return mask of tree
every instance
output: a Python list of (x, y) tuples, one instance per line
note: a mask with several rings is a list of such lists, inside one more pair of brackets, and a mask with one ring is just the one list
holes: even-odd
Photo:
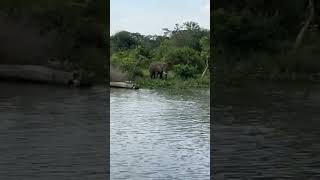
[(314, 0), (309, 0), (309, 6), (308, 4), (309, 12), (309, 16), (308, 16), (306, 21), (304, 25), (297, 36), (294, 46), (294, 51), (298, 51), (297, 50), (299, 47), (306, 32), (314, 18), (315, 14)]
[(166, 28), (163, 29), (165, 32), (163, 36), (142, 35), (138, 33), (133, 33), (122, 31), (111, 36), (110, 40), (112, 53), (111, 59), (112, 63), (128, 73), (131, 81), (137, 74), (143, 74), (141, 71), (147, 72), (150, 63), (155, 62), (161, 62), (168, 63), (170, 69), (177, 73), (175, 75), (185, 78), (194, 77), (202, 72), (207, 62), (207, 58), (205, 58), (209, 52), (209, 30), (203, 29), (195, 22), (186, 22), (182, 25), (176, 24), (173, 30)]
[(185, 47), (183, 48), (176, 48), (169, 52), (168, 53), (164, 58), (165, 60), (165, 62), (167, 62), (169, 66), (169, 68), (171, 68), (175, 65), (181, 64), (184, 65), (190, 65), (194, 67), (198, 71), (196, 72), (200, 72), (204, 65), (204, 64), (199, 55), (199, 52), (191, 48)]
[(210, 36), (205, 36), (200, 39), (200, 43), (202, 48), (201, 55), (201, 57), (205, 60), (206, 64), (205, 68), (201, 76), (201, 78), (203, 78), (209, 66), (210, 48)]
[[(0, 19), (6, 19), (2, 23), (7, 23), (8, 26), (4, 25), (0, 30), (0, 34), (6, 34), (10, 39), (7, 45), (2, 41), (3, 46), (15, 48), (15, 55), (9, 55), (12, 57), (2, 58), (2, 61), (9, 61), (13, 63), (21, 61), (25, 64), (46, 64), (49, 59), (54, 58), (60, 61), (68, 60), (78, 65), (84, 65), (80, 68), (88, 68), (101, 78), (105, 78), (107, 73), (104, 69), (107, 60), (106, 53), (107, 43), (105, 33), (107, 30), (105, 24), (107, 20), (107, 16), (105, 13), (107, 6), (106, 1), (102, 0), (88, 0), (84, 1), (72, 0), (32, 0), (28, 1), (18, 0), (4, 0), (0, 2)], [(15, 44), (15, 47), (9, 44)], [(28, 44), (33, 41), (32, 45)], [(23, 33), (20, 29), (24, 29)], [(27, 55), (23, 51), (28, 52)], [(22, 32), (24, 37), (21, 36)]]
[(141, 43), (139, 43), (139, 39), (140, 37), (135, 34), (125, 31), (121, 31), (110, 37), (112, 52), (116, 52), (130, 49), (135, 47)]
[(192, 31), (200, 31), (201, 29), (198, 23), (190, 21), (183, 23), (183, 26), (185, 30)]

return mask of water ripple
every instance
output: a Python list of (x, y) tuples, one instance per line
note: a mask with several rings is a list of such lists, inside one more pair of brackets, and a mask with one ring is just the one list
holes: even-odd
[(139, 180), (150, 179), (197, 179), (202, 180), (209, 179), (209, 103), (207, 94), (203, 93), (196, 94), (186, 94), (182, 97), (183, 91), (176, 96), (169, 92), (142, 90), (136, 91), (119, 89), (111, 91), (111, 101), (111, 179), (135, 179)]
[(42, 179), (52, 180), (61, 179), (105, 179), (107, 171), (106, 164), (108, 158), (106, 150), (106, 135), (105, 137), (107, 111), (105, 98), (107, 94), (104, 88), (83, 89), (83, 90), (70, 88), (41, 85), (15, 84), (1, 84), (0, 105), (0, 144), (0, 179), (4, 179), (8, 180), (15, 179)]

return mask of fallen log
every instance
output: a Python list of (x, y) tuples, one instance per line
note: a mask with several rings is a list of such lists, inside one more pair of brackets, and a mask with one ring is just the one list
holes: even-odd
[(80, 86), (82, 80), (74, 79), (74, 75), (72, 72), (68, 72), (54, 69), (43, 66), (33, 65), (0, 65), (0, 79), (7, 80), (13, 80), (26, 81), (42, 83), (58, 84)]
[(138, 88), (134, 83), (126, 82), (110, 82), (110, 87), (117, 88), (121, 88), (134, 89), (138, 89)]

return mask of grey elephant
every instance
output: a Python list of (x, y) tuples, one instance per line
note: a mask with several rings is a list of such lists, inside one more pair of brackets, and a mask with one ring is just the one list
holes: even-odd
[(167, 69), (168, 65), (164, 63), (152, 63), (151, 65), (150, 63), (149, 70), (151, 79), (156, 79), (158, 77), (161, 79), (163, 79), (163, 74), (164, 76), (164, 78), (167, 79)]

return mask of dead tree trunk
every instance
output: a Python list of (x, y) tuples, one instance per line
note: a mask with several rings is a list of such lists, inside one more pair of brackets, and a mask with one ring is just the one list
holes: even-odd
[(314, 18), (315, 11), (314, 6), (314, 0), (309, 0), (309, 10), (310, 12), (308, 17), (304, 25), (297, 36), (296, 39), (294, 46), (294, 49), (292, 49), (296, 52), (297, 50), (300, 46), (302, 42), (304, 36), (307, 30), (311, 23)]
[(209, 57), (208, 55), (206, 62), (206, 66), (201, 76), (201, 80), (203, 78), (209, 66)]

